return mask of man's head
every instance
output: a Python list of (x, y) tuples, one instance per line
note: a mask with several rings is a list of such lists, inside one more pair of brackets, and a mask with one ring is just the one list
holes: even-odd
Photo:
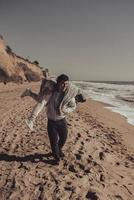
[(58, 76), (56, 80), (57, 82), (58, 89), (64, 92), (65, 91), (66, 91), (69, 86), (69, 77), (67, 75), (63, 74), (62, 74)]

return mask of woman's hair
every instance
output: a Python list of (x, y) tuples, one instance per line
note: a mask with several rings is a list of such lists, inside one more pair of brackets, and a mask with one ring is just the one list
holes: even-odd
[(56, 83), (54, 81), (50, 80), (44, 79), (41, 86), (40, 91), (42, 92), (46, 91), (44, 92), (50, 92), (54, 91), (55, 87), (56, 87)]
[(62, 81), (69, 81), (69, 77), (67, 75), (63, 74), (62, 74), (58, 76), (56, 80), (58, 84), (59, 83)]

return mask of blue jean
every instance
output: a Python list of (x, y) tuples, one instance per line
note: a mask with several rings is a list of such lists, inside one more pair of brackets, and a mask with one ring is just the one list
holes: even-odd
[(65, 118), (62, 119), (57, 121), (55, 121), (48, 119), (47, 129), (49, 138), (52, 151), (52, 153), (55, 158), (59, 158), (60, 156), (60, 152), (66, 141), (68, 133), (67, 123)]

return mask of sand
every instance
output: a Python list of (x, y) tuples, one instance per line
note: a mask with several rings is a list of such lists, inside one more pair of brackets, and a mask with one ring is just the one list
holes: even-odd
[(28, 129), (25, 123), (25, 119), (29, 116), (30, 112), (35, 104), (35, 101), (28, 97), (21, 99), (20, 96), (22, 92), (25, 88), (30, 87), (35, 91), (38, 91), (39, 87), (39, 83), (34, 83), (19, 85), (10, 83), (6, 85), (1, 83), (0, 86), (0, 200), (69, 200), (83, 200), (87, 199), (94, 200), (134, 200), (134, 159), (133, 155), (134, 151), (134, 126), (128, 124), (124, 117), (105, 108), (105, 104), (90, 99), (86, 102), (78, 105), (76, 111), (68, 115), (67, 120), (68, 121), (69, 133), (67, 141), (64, 147), (65, 158), (61, 160), (59, 165), (53, 165), (53, 160), (51, 156), (49, 156), (50, 148), (46, 127), (47, 121), (45, 113), (45, 108), (40, 114), (36, 122), (35, 130), (32, 132)]

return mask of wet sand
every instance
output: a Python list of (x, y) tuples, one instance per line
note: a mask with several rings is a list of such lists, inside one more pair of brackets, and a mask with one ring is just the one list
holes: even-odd
[(53, 165), (53, 158), (49, 155), (50, 151), (50, 147), (46, 129), (47, 121), (45, 113), (45, 108), (40, 114), (36, 122), (35, 130), (32, 133), (26, 126), (25, 121), (36, 102), (29, 97), (23, 99), (19, 98), (21, 94), (27, 87), (31, 87), (34, 91), (38, 91), (39, 87), (39, 83), (33, 83), (20, 85), (12, 84), (13, 83), (5, 85), (1, 83), (0, 86), (0, 199), (3, 200), (49, 200), (76, 200), (83, 200), (87, 199), (94, 200), (130, 200), (134, 199), (134, 126), (128, 124), (124, 117), (105, 108), (105, 104), (91, 100), (90, 99), (86, 102), (78, 105), (76, 111), (68, 115), (67, 120), (68, 121), (69, 133), (67, 141), (64, 147), (65, 158), (61, 161), (59, 165)]

